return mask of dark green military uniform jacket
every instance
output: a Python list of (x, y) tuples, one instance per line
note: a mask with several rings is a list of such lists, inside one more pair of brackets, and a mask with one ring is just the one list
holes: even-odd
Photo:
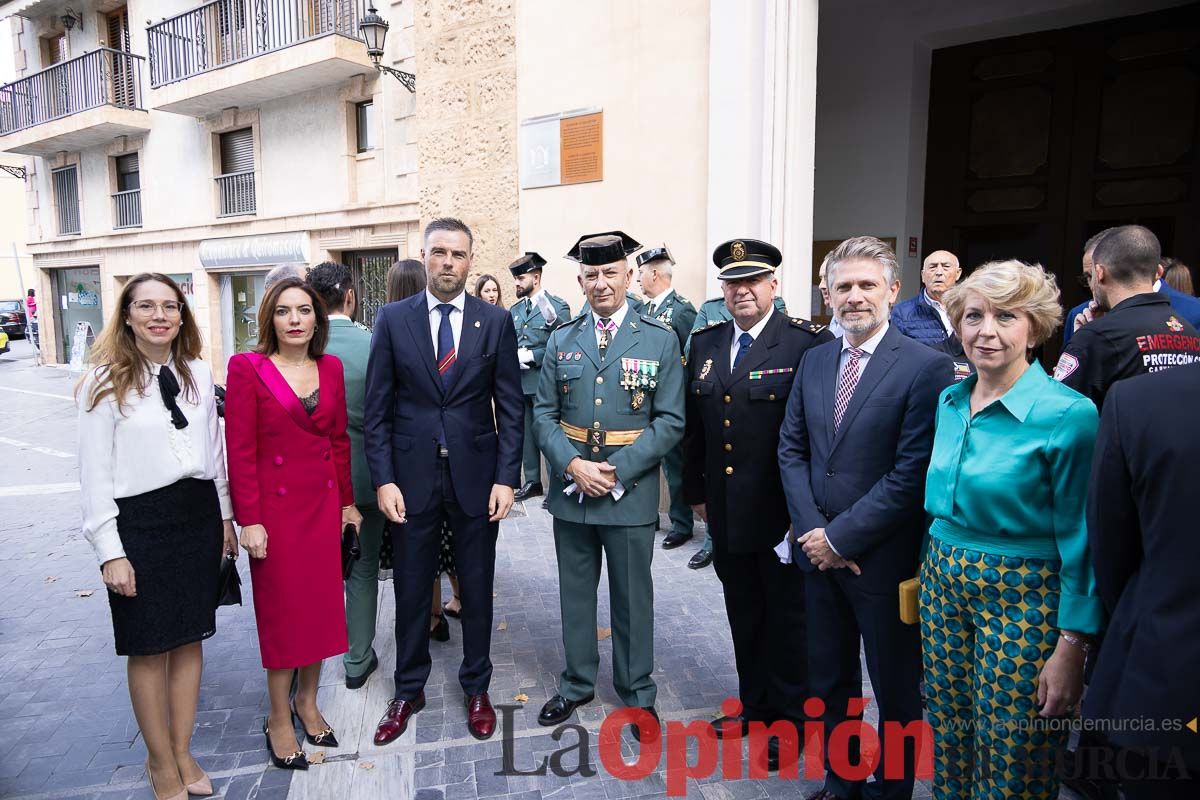
[[(681, 441), (684, 429), (684, 378), (676, 333), (659, 321), (639, 316), (630, 305), (602, 360), (596, 340), (595, 321), (591, 313), (582, 314), (553, 332), (548, 341), (533, 413), (536, 442), (550, 465), (549, 509), (553, 517), (584, 524), (623, 526), (652, 524), (657, 519), (659, 496), (659, 465), (666, 454)], [(619, 501), (610, 494), (597, 498), (564, 495), (566, 466), (576, 456), (597, 462), (609, 461), (626, 491)], [(642, 430), (630, 445), (608, 444), (606, 432)], [(588, 432), (596, 441), (581, 442), (569, 439), (560, 422)]]
[(695, 307), (677, 292), (672, 289), (669, 294), (652, 313), (649, 309), (649, 303), (643, 308), (642, 313), (652, 317), (672, 328), (676, 334), (682, 352), (694, 327), (697, 314)]
[(510, 309), (517, 337), (518, 347), (530, 350), (533, 356), (533, 364), (527, 369), (521, 369), (522, 394), (529, 396), (535, 395), (538, 387), (541, 366), (546, 349), (546, 343), (553, 329), (569, 321), (571, 317), (570, 308), (566, 301), (545, 291), (545, 295), (557, 314), (553, 322), (549, 322), (538, 307), (527, 297), (517, 301)]

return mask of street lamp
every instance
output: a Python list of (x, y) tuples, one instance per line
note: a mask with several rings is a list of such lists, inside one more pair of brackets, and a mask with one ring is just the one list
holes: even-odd
[(383, 65), (381, 61), (384, 54), (384, 49), (389, 23), (378, 14), (377, 10), (372, 4), (368, 9), (368, 13), (360, 21), (358, 26), (369, 57), (375, 66), (377, 70), (391, 75), (399, 80), (410, 92), (415, 93), (415, 86), (416, 76), (412, 73), (399, 70)]

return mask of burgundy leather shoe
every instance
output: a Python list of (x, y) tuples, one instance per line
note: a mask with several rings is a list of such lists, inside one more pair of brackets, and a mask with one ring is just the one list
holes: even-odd
[(386, 712), (378, 724), (374, 737), (374, 745), (381, 746), (387, 744), (398, 738), (405, 732), (410, 718), (425, 707), (425, 696), (423, 690), (414, 701), (392, 699), (389, 703)]
[(472, 736), (481, 740), (489, 739), (494, 733), (496, 728), (496, 715), (487, 693), (466, 697), (466, 704), (468, 715), (468, 729)]

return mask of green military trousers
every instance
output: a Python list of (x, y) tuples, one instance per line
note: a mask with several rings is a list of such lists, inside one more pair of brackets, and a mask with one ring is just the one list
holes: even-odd
[(352, 568), (351, 577), (344, 582), (348, 641), (349, 648), (343, 659), (346, 675), (355, 678), (364, 673), (371, 661), (376, 624), (379, 587), (378, 575), (381, 543), (386, 522), (386, 518), (375, 505), (357, 505), (363, 519), (360, 529), (361, 555)]
[(555, 518), (554, 534), (559, 576), (560, 601), (566, 666), (560, 678), (559, 693), (569, 700), (581, 700), (594, 692), (599, 663), (597, 631), (597, 591), (603, 559), (607, 560), (612, 636), (614, 685), (620, 699), (628, 706), (649, 707), (655, 704), (657, 688), (651, 674), (653, 670), (653, 586), (651, 573), (654, 539), (654, 524), (635, 526), (604, 526), (568, 522)]
[(533, 431), (533, 412), (534, 395), (524, 395), (524, 433), (522, 462), (524, 483), (541, 483), (541, 455), (538, 449)]

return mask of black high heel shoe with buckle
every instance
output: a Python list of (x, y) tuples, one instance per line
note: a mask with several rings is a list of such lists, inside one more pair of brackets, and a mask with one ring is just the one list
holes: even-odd
[(275, 754), (270, 738), (268, 725), (264, 722), (263, 731), (266, 741), (267, 748), (270, 755), (271, 761), (276, 768), (287, 770), (307, 770), (309, 766), (306, 755), (301, 749), (292, 754), (282, 758)]
[(340, 745), (332, 728), (327, 724), (319, 733), (315, 734), (309, 733), (303, 719), (298, 713), (293, 705), (291, 709), (294, 718), (299, 720), (302, 729), (304, 729), (306, 741), (313, 746), (336, 748)]

